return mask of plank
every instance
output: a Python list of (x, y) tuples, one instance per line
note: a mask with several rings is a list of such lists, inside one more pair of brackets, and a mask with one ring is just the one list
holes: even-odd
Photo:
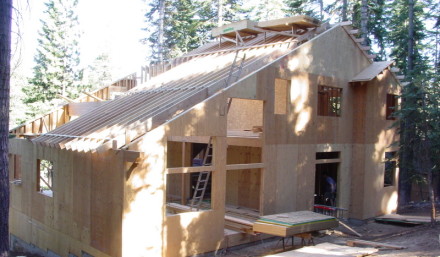
[(273, 235), (285, 237), (300, 233), (309, 232), (326, 229), (333, 228), (338, 226), (338, 221), (333, 217), (316, 213), (309, 211), (299, 211), (297, 212), (283, 213), (271, 215), (263, 216), (258, 220), (254, 223), (253, 228), (255, 232), (260, 232)]
[(369, 241), (363, 240), (347, 240), (346, 243), (348, 246), (363, 245), (375, 247), (380, 248), (384, 248), (393, 249), (397, 250), (406, 249), (406, 247), (395, 245), (383, 243)]
[(214, 166), (193, 166), (191, 167), (181, 167), (167, 168), (165, 173), (168, 174), (173, 174), (190, 173), (207, 171), (212, 171), (216, 170), (216, 167)]
[(245, 164), (230, 164), (226, 165), (226, 170), (240, 170), (257, 169), (264, 168), (265, 166), (265, 164), (263, 163), (249, 163)]
[(350, 82), (370, 81), (371, 80), (375, 78), (381, 72), (390, 66), (393, 62), (394, 61), (383, 61), (381, 62), (375, 62), (373, 63), (369, 66), (356, 75)]
[(313, 257), (318, 256), (322, 257), (345, 256), (350, 256), (354, 257), (361, 256), (370, 255), (378, 252), (378, 249), (370, 248), (365, 248), (353, 247), (338, 245), (330, 243), (322, 243), (314, 246), (309, 246), (298, 249), (277, 254), (269, 255), (266, 257)]
[(380, 216), (375, 218), (376, 221), (391, 222), (402, 223), (421, 224), (427, 224), (431, 222), (431, 221), (430, 217), (426, 216), (414, 216), (408, 215), (392, 214), (388, 214), (386, 215)]

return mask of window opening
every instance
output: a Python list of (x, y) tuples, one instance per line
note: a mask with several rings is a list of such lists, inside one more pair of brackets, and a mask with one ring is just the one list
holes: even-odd
[(386, 152), (385, 155), (385, 161), (384, 180), (384, 187), (390, 186), (394, 186), (395, 184), (395, 177), (397, 164), (396, 159), (396, 152)]
[(9, 165), (11, 173), (10, 174), (14, 181), (19, 180), (21, 180), (22, 176), (21, 171), (21, 156), (19, 155), (14, 154), (10, 154), (8, 155), (9, 159)]
[(38, 158), (37, 166), (38, 170), (37, 179), (37, 190), (41, 193), (48, 196), (53, 196), (53, 173), (54, 175), (53, 166), (53, 162), (47, 160), (39, 159)]
[(342, 88), (333, 87), (321, 85), (319, 85), (318, 88), (318, 115), (321, 116), (334, 116), (338, 117), (342, 114), (341, 113)]
[(327, 159), (339, 159), (340, 157), (340, 152), (317, 152), (316, 155), (316, 160)]
[(389, 120), (394, 120), (397, 118), (394, 116), (397, 109), (398, 103), (397, 95), (391, 94), (387, 94), (386, 97), (386, 119)]

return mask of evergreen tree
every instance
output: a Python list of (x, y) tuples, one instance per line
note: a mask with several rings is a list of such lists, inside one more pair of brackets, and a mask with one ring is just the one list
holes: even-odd
[(112, 74), (110, 64), (110, 58), (107, 53), (103, 53), (98, 55), (91, 65), (88, 66), (84, 71), (84, 80), (83, 84), (88, 86), (91, 90), (96, 89), (101, 86), (110, 84), (112, 81)]
[(255, 19), (258, 20), (269, 20), (283, 18), (286, 14), (285, 12), (288, 7), (286, 4), (287, 1), (283, 0), (261, 0), (255, 7), (256, 11), (257, 10)]
[(84, 89), (80, 84), (82, 77), (82, 72), (79, 68), (80, 57), (78, 42), (79, 38), (78, 21), (76, 13), (77, 0), (70, 1), (64, 0), (49, 0), (45, 3), (46, 9), (44, 12), (46, 16), (45, 20), (41, 20), (42, 27), (39, 33), (37, 53), (35, 57), (34, 76), (29, 79), (29, 85), (23, 89), (26, 95), (25, 103), (30, 104), (31, 113), (34, 115), (38, 112), (41, 106), (47, 106), (53, 103), (58, 94), (72, 98), (76, 98), (80, 91)]
[(214, 27), (218, 26), (218, 23), (227, 23), (245, 18), (244, 11), (241, 7), (242, 3), (240, 0), (214, 0), (210, 1), (172, 0), (156, 0), (150, 2), (148, 11), (145, 16), (147, 25), (145, 29), (149, 34), (149, 36), (141, 40), (152, 48), (151, 61), (160, 61), (172, 58), (193, 50), (210, 39), (210, 30)]
[(286, 0), (287, 9), (286, 12), (287, 12), (289, 16), (296, 15), (307, 15), (320, 20), (324, 22), (323, 12), (324, 6), (320, 4), (322, 3), (323, 5), (323, 1), (311, 0)]
[(9, 100), (10, 78), (11, 37), (12, 9), (12, 0), (0, 0), (0, 111), (1, 109), (0, 116), (0, 257), (5, 257), (9, 256), (9, 189), (8, 151), (9, 135), (8, 129), (9, 113)]

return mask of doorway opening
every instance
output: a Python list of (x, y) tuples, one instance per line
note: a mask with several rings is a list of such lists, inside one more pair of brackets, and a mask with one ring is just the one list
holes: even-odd
[(315, 197), (314, 202), (315, 204), (331, 206), (336, 206), (337, 202), (337, 191), (338, 171), (339, 163), (325, 163), (321, 164), (316, 164), (315, 183)]

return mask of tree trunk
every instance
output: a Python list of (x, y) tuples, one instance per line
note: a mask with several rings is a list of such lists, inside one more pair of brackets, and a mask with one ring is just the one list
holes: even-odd
[(368, 26), (367, 28), (368, 22), (368, 1), (366, 0), (362, 0), (361, 5), (361, 37), (364, 38), (363, 45), (367, 45), (368, 43), (367, 39), (368, 37)]
[(10, 66), (11, 44), (11, 31), (12, 9), (12, 0), (0, 0), (0, 257), (4, 257), (8, 256), (9, 244), (9, 228), (8, 224), (9, 214), (9, 182), (8, 159), (8, 134), (9, 112), (9, 100), (10, 78)]
[(414, 52), (414, 10), (415, 0), (408, 0), (408, 51), (407, 70), (409, 75), (412, 76), (412, 74), (414, 66), (413, 62)]
[(218, 11), (217, 15), (218, 27), (222, 26), (223, 24), (223, 0), (218, 0)]
[(323, 13), (324, 5), (323, 0), (319, 0), (320, 10), (320, 20), (323, 21), (324, 17), (323, 18)]
[(343, 0), (342, 3), (342, 21), (346, 21), (348, 20), (347, 17), (348, 4), (348, 0)]
[(165, 0), (160, 0), (159, 5), (159, 21), (158, 40), (158, 58), (160, 62), (163, 62), (164, 58), (163, 50), (164, 48), (164, 26), (165, 6)]

